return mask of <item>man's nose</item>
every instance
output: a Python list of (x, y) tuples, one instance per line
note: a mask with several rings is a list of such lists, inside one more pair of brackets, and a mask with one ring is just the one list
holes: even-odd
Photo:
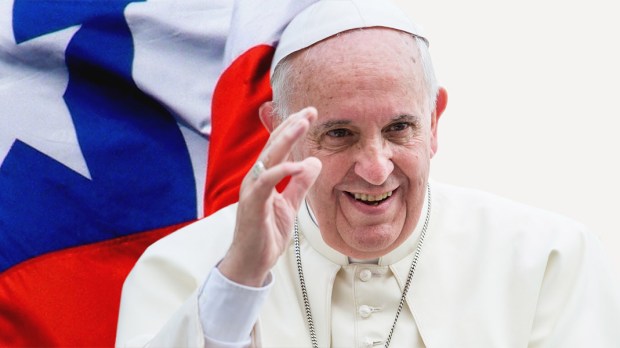
[(389, 145), (382, 139), (377, 139), (368, 142), (360, 147), (357, 154), (354, 170), (357, 175), (369, 183), (375, 185), (380, 185), (384, 183), (392, 172), (394, 168), (394, 165), (392, 161), (392, 151)]

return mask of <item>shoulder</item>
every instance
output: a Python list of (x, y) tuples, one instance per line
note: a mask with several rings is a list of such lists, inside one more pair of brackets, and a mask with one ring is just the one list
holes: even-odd
[[(183, 325), (183, 331), (199, 330), (196, 291), (204, 281), (211, 270), (226, 252), (231, 241), (235, 223), (236, 205), (225, 208), (208, 217), (186, 226), (161, 239), (150, 246), (138, 260), (124, 282), (120, 305), (117, 338), (117, 344), (122, 344), (128, 340), (138, 340), (153, 336), (157, 331), (163, 330), (158, 339), (181, 338), (183, 337), (166, 334), (175, 330), (178, 325)], [(167, 321), (171, 326), (164, 330)]]
[(192, 279), (192, 282), (201, 282), (206, 275), (225, 254), (232, 240), (235, 225), (237, 205), (233, 204), (218, 211), (207, 217), (192, 223), (180, 229), (161, 239), (148, 247), (138, 261), (131, 273), (150, 273), (154, 271), (165, 273), (168, 275), (175, 274), (175, 277), (185, 277), (186, 281)]
[(433, 260), (433, 264), (459, 270), (459, 274), (484, 275), (491, 283), (503, 278), (507, 283), (531, 284), (531, 289), (537, 289), (546, 274), (563, 274), (567, 281), (573, 281), (583, 270), (604, 265), (602, 261), (593, 261), (601, 251), (600, 240), (580, 223), (559, 214), (520, 203), (488, 193), (476, 190), (440, 184), (432, 184), (432, 202), (433, 206), (429, 237), (429, 248), (434, 253), (428, 253), (427, 257)]
[(198, 247), (202, 250), (213, 243), (219, 243), (226, 242), (231, 240), (234, 229), (236, 217), (237, 204), (233, 204), (218, 211), (209, 216), (196, 221), (184, 227), (161, 239), (152, 245), (147, 249), (147, 253), (166, 252), (164, 251), (180, 247), (186, 248)]
[[(431, 215), (429, 229), (415, 275), (419, 279), (412, 291), (421, 299), (417, 303), (421, 329), (439, 325), (454, 325), (453, 331), (460, 332), (463, 320), (473, 322), (469, 327), (494, 328), (494, 332), (505, 332), (504, 342), (522, 342), (526, 345), (525, 338), (558, 335), (564, 343), (579, 337), (591, 339), (587, 332), (602, 332), (608, 329), (605, 323), (616, 320), (599, 321), (598, 318), (616, 316), (617, 292), (612, 281), (598, 239), (581, 224), (561, 215), (509, 200), (490, 193), (431, 182)], [(599, 308), (610, 308), (611, 316), (601, 316)], [(435, 336), (428, 340), (446, 341), (445, 336)], [(465, 337), (470, 333), (465, 330), (459, 336)], [(487, 342), (476, 346), (489, 346), (494, 344)], [(427, 329), (427, 337), (434, 332)], [(484, 334), (475, 338), (484, 340)]]

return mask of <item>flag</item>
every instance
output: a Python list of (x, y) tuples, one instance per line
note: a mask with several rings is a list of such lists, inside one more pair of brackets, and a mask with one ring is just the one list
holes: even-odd
[(282, 29), (294, 15), (314, 0), (187, 0), (181, 1), (159, 0), (14, 0), (0, 1), (0, 346), (113, 346), (122, 281), (144, 249), (154, 241), (237, 200), (239, 185), (268, 137), (257, 116), (258, 106), (272, 97), (269, 85), (269, 64)]

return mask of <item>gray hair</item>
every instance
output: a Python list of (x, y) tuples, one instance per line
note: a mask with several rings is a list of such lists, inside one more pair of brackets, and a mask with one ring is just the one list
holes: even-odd
[[(292, 57), (296, 54), (292, 54), (280, 60), (274, 70), (271, 80), (271, 84), (273, 92), (274, 114), (281, 120), (285, 119), (292, 111), (287, 109), (286, 101), (290, 99), (290, 95), (292, 88), (291, 78), (294, 74), (294, 66)], [(427, 42), (426, 40), (417, 36), (413, 35), (414, 41), (418, 49), (424, 78), (425, 88), (428, 94), (429, 106), (429, 110), (435, 110), (437, 95), (439, 87), (435, 74)]]

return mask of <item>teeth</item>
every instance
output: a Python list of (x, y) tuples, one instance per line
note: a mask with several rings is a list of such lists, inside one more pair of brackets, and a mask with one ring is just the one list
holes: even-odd
[(358, 200), (372, 202), (379, 201), (383, 200), (392, 195), (392, 191), (391, 191), (378, 195), (372, 195), (360, 193), (354, 193), (354, 198)]

